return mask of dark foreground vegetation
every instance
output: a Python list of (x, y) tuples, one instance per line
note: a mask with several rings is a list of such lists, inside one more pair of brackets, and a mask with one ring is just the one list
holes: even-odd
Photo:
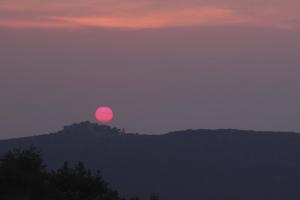
[[(3, 200), (79, 200), (125, 200), (125, 198), (121, 198), (118, 192), (109, 188), (107, 182), (105, 182), (99, 172), (93, 173), (85, 167), (84, 163), (80, 162), (73, 167), (70, 167), (66, 161), (62, 167), (56, 170), (48, 171), (40, 153), (35, 147), (31, 147), (23, 150), (19, 149), (15, 149), (3, 155), (0, 160), (0, 199)], [(150, 200), (158, 200), (158, 196), (154, 193), (150, 195)], [(128, 200), (138, 200), (138, 197), (133, 197)]]

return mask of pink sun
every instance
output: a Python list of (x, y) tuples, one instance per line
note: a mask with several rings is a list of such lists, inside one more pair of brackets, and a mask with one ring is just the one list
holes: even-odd
[(95, 116), (98, 121), (102, 123), (106, 123), (110, 122), (113, 118), (113, 112), (111, 108), (106, 106), (102, 106), (98, 108), (95, 113)]

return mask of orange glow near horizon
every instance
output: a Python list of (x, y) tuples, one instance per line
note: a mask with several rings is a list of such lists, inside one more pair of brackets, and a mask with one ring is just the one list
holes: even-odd
[(193, 8), (195, 9), (190, 9), (174, 11), (164, 12), (159, 12), (142, 16), (136, 17), (76, 17), (55, 17), (56, 20), (64, 22), (68, 24), (76, 24), (79, 26), (108, 27), (111, 28), (130, 28), (134, 29), (151, 28), (175, 27), (190, 26), (196, 26), (216, 24), (222, 24), (237, 23), (242, 21), (229, 10), (223, 9), (197, 8)]
[[(136, 1), (128, 0), (124, 0), (119, 2), (106, 0), (92, 1), (86, 1), (76, 0), (72, 1), (62, 0), (55, 0), (48, 2), (41, 2), (37, 0), (29, 0), (25, 2), (20, 0), (11, 0), (0, 3), (0, 27), (19, 28), (71, 28), (90, 27), (135, 29), (154, 28), (219, 25), (238, 24), (265, 26), (270, 26), (282, 28), (297, 28), (300, 20), (300, 3), (290, 0), (284, 2), (279, 4), (267, 3), (263, 0), (259, 0), (255, 3), (250, 0), (246, 0), (243, 2), (233, 0), (229, 1), (222, 0), (218, 2), (207, 1), (199, 2), (188, 0), (184, 2), (174, 0), (165, 2), (145, 0)], [(247, 5), (251, 2), (251, 6)]]

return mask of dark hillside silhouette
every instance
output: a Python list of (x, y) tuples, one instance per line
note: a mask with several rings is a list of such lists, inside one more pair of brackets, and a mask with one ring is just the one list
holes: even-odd
[(166, 200), (180, 200), (184, 199), (195, 200), (215, 200), (219, 199), (230, 200), (236, 199), (245, 200), (296, 200), (300, 199), (300, 134), (294, 133), (260, 132), (236, 130), (193, 130), (179, 131), (162, 135), (146, 135), (126, 134), (118, 129), (86, 122), (67, 127), (58, 133), (18, 139), (0, 141), (0, 152), (4, 153), (15, 147), (27, 147), (32, 144), (42, 151), (46, 162), (51, 169), (58, 169), (66, 160), (72, 167), (78, 160), (82, 161), (93, 170), (100, 169), (105, 180), (121, 193), (129, 197), (135, 194), (142, 199), (149, 199), (149, 194), (153, 191), (159, 194), (160, 198)]

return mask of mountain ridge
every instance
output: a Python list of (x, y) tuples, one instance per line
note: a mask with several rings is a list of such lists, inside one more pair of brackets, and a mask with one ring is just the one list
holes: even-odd
[(248, 129), (250, 130), (242, 129), (223, 128), (217, 129), (187, 129), (165, 132), (167, 133), (155, 134), (150, 134), (132, 133), (128, 133), (121, 129), (116, 127), (112, 127), (107, 125), (103, 125), (95, 123), (88, 121), (82, 121), (84, 122), (75, 123), (68, 125), (64, 126), (63, 129), (54, 132), (43, 134), (33, 135), (22, 137), (0, 139), (0, 141), (8, 141), (41, 137), (51, 136), (59, 134), (72, 134), (76, 133), (85, 134), (97, 134), (103, 136), (116, 136), (125, 135), (130, 136), (134, 135), (147, 136), (159, 136), (170, 135), (185, 134), (187, 133), (192, 134), (207, 133), (216, 134), (220, 133), (233, 134), (274, 134), (272, 135), (281, 134), (300, 134), (300, 133), (291, 131), (263, 131)]
[(242, 130), (224, 129), (211, 130), (205, 129), (176, 131), (161, 135), (126, 134), (120, 129), (85, 122), (65, 127), (62, 131), (46, 135), (30, 137), (21, 139), (5, 140), (0, 141), (0, 154), (15, 147), (24, 148), (32, 144), (41, 150), (50, 169), (57, 168), (66, 160), (72, 163), (79, 161), (85, 162), (90, 169), (100, 169), (103, 175), (111, 184), (115, 188), (125, 195), (131, 196), (135, 194), (146, 199), (151, 192), (158, 192), (163, 200), (180, 200), (184, 199), (195, 200), (213, 200), (220, 199), (231, 200), (238, 195), (241, 200), (280, 200), (284, 199), (295, 200), (300, 198), (300, 134), (291, 132), (262, 132)]

